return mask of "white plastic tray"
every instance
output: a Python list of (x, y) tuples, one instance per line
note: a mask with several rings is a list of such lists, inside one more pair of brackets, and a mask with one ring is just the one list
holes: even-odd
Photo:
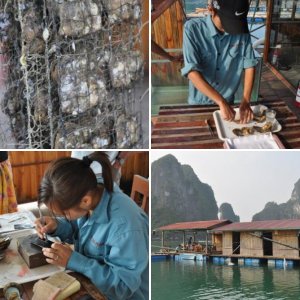
[[(241, 124), (234, 122), (230, 122), (222, 119), (220, 110), (216, 110), (213, 114), (214, 119), (219, 139), (223, 140), (237, 138), (237, 137), (233, 132), (232, 130), (236, 128), (258, 126), (263, 127), (261, 126), (265, 125), (266, 121), (261, 123), (254, 121), (252, 121), (246, 124)], [(253, 110), (254, 114), (258, 114), (263, 111), (267, 109), (267, 107), (263, 105), (258, 105), (254, 106), (251, 106), (252, 110)], [(279, 132), (282, 128), (278, 121), (275, 118), (275, 121), (273, 127), (272, 133), (277, 132)], [(235, 118), (236, 120), (240, 119), (239, 110), (239, 108), (235, 108), (236, 114)], [(259, 133), (254, 133), (257, 134), (261, 134)]]

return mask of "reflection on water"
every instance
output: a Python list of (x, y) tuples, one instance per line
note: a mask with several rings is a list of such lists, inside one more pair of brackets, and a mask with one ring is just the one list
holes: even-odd
[(300, 295), (300, 269), (298, 268), (283, 270), (265, 266), (256, 267), (240, 266), (215, 265), (210, 263), (205, 263), (190, 261), (172, 261), (156, 262), (152, 262), (152, 300), (165, 300), (202, 299), (258, 299), (262, 300), (273, 299), (299, 299)]

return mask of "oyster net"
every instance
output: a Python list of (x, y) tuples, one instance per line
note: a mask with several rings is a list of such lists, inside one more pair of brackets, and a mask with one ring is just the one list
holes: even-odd
[(15, 0), (5, 1), (1, 0), (0, 14), (1, 86), (5, 92), (2, 103), (2, 110), (9, 118), (11, 130), (16, 141), (16, 147), (23, 148), (139, 148), (142, 144), (140, 102), (136, 95), (136, 90), (141, 83), (143, 75), (143, 59), (141, 51), (141, 0), (55, 0), (51, 1), (41, 0)]

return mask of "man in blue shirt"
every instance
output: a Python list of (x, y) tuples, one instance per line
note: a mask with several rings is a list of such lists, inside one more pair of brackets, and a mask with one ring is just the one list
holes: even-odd
[(247, 15), (249, 8), (248, 0), (209, 0), (208, 8), (210, 15), (205, 18), (196, 18), (188, 21), (185, 25), (183, 44), (183, 51), (185, 64), (181, 74), (188, 77), (190, 81), (189, 86), (189, 104), (215, 104), (219, 105), (222, 116), (224, 120), (232, 121), (235, 117), (235, 111), (230, 105), (234, 100), (234, 95), (238, 88), (243, 71), (245, 72), (244, 88), (243, 97), (240, 104), (240, 123), (248, 123), (253, 117), (253, 113), (250, 106), (250, 99), (254, 81), (256, 60), (252, 47), (247, 21)]

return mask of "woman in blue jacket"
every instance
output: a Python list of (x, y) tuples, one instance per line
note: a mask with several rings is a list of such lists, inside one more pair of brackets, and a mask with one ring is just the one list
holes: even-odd
[[(36, 226), (39, 236), (42, 237), (46, 234), (59, 237), (63, 243), (54, 242), (50, 248), (43, 248), (43, 252), (46, 257), (48, 263), (58, 265), (82, 274), (89, 278), (98, 289), (110, 299), (131, 299), (141, 300), (149, 298), (148, 267), (148, 217), (138, 206), (113, 183), (111, 165), (109, 160), (104, 152), (94, 152), (81, 160), (69, 157), (57, 159), (50, 164), (41, 182), (39, 192), (39, 204), (44, 203), (53, 213), (55, 217), (44, 217), (36, 221)], [(102, 167), (103, 183), (98, 182), (90, 166), (93, 161), (100, 163)], [(74, 244), (74, 251), (68, 244)]]

